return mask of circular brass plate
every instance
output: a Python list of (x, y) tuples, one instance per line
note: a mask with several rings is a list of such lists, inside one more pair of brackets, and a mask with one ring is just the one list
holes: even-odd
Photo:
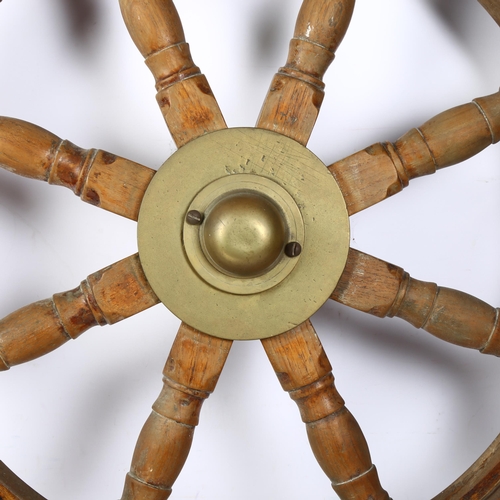
[[(145, 195), (139, 215), (138, 228), (139, 255), (148, 281), (162, 302), (179, 318), (194, 328), (218, 337), (237, 340), (267, 338), (284, 332), (302, 323), (319, 309), (332, 293), (345, 266), (349, 247), (349, 220), (343, 197), (333, 177), (319, 159), (303, 146), (285, 136), (264, 130), (248, 128), (222, 130), (203, 136), (182, 147), (167, 160), (154, 177)], [(238, 180), (243, 178), (267, 179), (277, 184), (292, 198), (300, 213), (304, 228), (302, 251), (290, 273), (276, 285), (257, 293), (243, 295), (220, 290), (211, 285), (192, 267), (184, 246), (185, 217), (197, 196), (210, 184), (220, 179), (231, 178)]]
[[(251, 174), (229, 175), (218, 179), (207, 186), (197, 195), (189, 207), (187, 211), (195, 209), (203, 213), (215, 202), (226, 194), (234, 192), (242, 192), (257, 193), (270, 199), (279, 207), (287, 229), (287, 241), (296, 241), (304, 245), (304, 226), (300, 210), (290, 194), (274, 181), (262, 176)], [(201, 277), (216, 288), (235, 294), (252, 294), (264, 291), (278, 284), (290, 274), (300, 259), (286, 257), (283, 252), (279, 262), (269, 271), (260, 276), (242, 279), (225, 274), (214, 267), (206, 257), (200, 232), (204, 231), (204, 225), (194, 227), (185, 222), (183, 232), (185, 250), (191, 264)]]

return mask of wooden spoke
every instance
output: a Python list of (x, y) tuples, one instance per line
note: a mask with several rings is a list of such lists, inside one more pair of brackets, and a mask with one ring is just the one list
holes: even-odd
[(137, 254), (120, 261), (91, 275), (75, 289), (56, 294), (50, 299), (43, 300), (24, 307), (12, 313), (0, 321), (0, 370), (7, 370), (11, 366), (29, 361), (48, 353), (59, 347), (70, 339), (75, 339), (91, 327), (98, 325), (113, 324), (144, 310), (158, 303), (158, 299), (150, 287), (145, 277)]
[(179, 474), (187, 458), (192, 442), (195, 426), (198, 425), (200, 411), (204, 400), (213, 392), (230, 350), (233, 341), (216, 338), (197, 331), (183, 323), (180, 328), (173, 345), (163, 372), (163, 389), (153, 406), (153, 410), (142, 430), (133, 456), (131, 469), (126, 478), (122, 500), (164, 500), (170, 496), (172, 486)]
[(376, 469), (371, 460), (367, 444), (358, 423), (344, 405), (344, 401), (336, 390), (330, 364), (312, 324), (308, 321), (303, 324), (281, 335), (261, 341), (283, 388), (297, 404), (303, 420), (306, 424), (308, 437), (315, 456), (323, 470), (332, 482), (332, 487), (342, 500), (368, 498), (375, 500), (389, 500), (387, 493), (380, 485)]
[(498, 1), (499, 0), (479, 0), (479, 2), (487, 11), (496, 22), (500, 27), (500, 5)]
[(40, 495), (25, 483), (0, 460), (0, 499), (5, 500), (47, 500)]
[(257, 127), (279, 132), (306, 146), (315, 123), (324, 97), (324, 85), (322, 78), (333, 59), (350, 23), (355, 1), (351, 0), (304, 0), (300, 10), (285, 67), (279, 69), (272, 82), (257, 122)]
[(479, 98), (470, 103), (453, 108), (434, 117), (418, 128), (412, 129), (394, 143), (377, 143), (328, 167), (335, 178), (345, 198), (349, 214), (351, 215), (371, 206), (401, 191), (412, 179), (434, 173), (439, 169), (459, 163), (471, 157), (500, 140), (500, 92), (488, 96)]
[(125, 23), (134, 42), (146, 61), (156, 80), (157, 100), (171, 134), (178, 147), (205, 133), (226, 128), (224, 119), (206, 78), (194, 64), (190, 52), (176, 8), (171, 0), (151, 0), (147, 2), (140, 0), (120, 0), (120, 6)]
[(140, 205), (145, 191), (155, 172), (154, 170), (104, 151), (92, 149), (84, 150), (36, 125), (17, 119), (0, 117), (0, 166), (19, 175), (48, 182), (52, 184), (68, 187), (84, 201), (133, 220), (137, 220)]
[(500, 356), (500, 309), (496, 309), (479, 299), (460, 291), (437, 286), (433, 283), (424, 282), (411, 278), (403, 269), (351, 248), (344, 272), (331, 298), (350, 307), (381, 317), (399, 317), (407, 321), (417, 328), (421, 328), (443, 340), (461, 346), (480, 350), (482, 353)]

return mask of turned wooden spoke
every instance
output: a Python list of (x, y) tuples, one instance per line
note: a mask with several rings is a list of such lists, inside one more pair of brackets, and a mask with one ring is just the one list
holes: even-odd
[(322, 78), (333, 59), (350, 23), (355, 1), (351, 0), (304, 0), (297, 19), (294, 35), (290, 43), (288, 58), (285, 66), (279, 69), (272, 82), (257, 122), (257, 127), (279, 132), (306, 146), (315, 123), (324, 97), (324, 85)]
[(0, 460), (0, 500), (47, 500), (40, 495), (25, 483)]
[[(310, 320), (285, 333), (261, 341), (284, 390), (297, 403), (315, 457), (341, 500), (390, 500), (387, 492), (382, 488), (363, 433), (335, 387), (332, 367)], [(207, 335), (182, 322), (163, 370), (163, 387), (139, 436), (121, 500), (166, 500), (187, 459), (203, 403), (215, 389), (233, 342)], [(393, 143), (378, 143), (327, 167), (340, 185), (350, 216), (404, 189), (410, 180), (463, 161), (500, 140), (500, 91), (441, 113)], [(468, 294), (411, 278), (403, 269), (351, 248), (345, 268), (331, 299), (379, 317), (397, 316), (448, 342), (500, 356), (500, 310)], [(76, 288), (27, 306), (0, 320), (0, 371), (44, 355), (96, 325), (113, 324), (160, 302), (149, 285), (137, 253), (91, 275)], [(156, 171), (100, 150), (84, 150), (35, 125), (20, 120), (0, 117), (0, 166), (20, 175), (68, 187), (84, 201), (137, 221), (143, 196)], [(121, 12), (131, 36), (155, 78), (158, 104), (178, 148), (203, 135), (227, 127), (205, 76), (194, 63), (173, 0), (120, 0)], [(348, 28), (356, 0), (303, 0), (285, 66), (275, 74), (258, 119), (256, 127), (278, 132), (306, 146), (324, 98), (324, 76)], [(475, 464), (434, 500), (494, 500), (500, 490), (500, 435)], [(0, 462), (0, 500), (44, 500), (1, 462)], [(301, 203), (289, 192), (297, 206), (297, 228), (304, 214), (304, 260), (297, 259), (297, 269), (314, 260), (310, 221), (314, 203)], [(193, 193), (179, 205), (175, 249), (183, 260), (189, 249), (182, 228)], [(224, 277), (237, 279), (260, 278), (281, 259), (282, 249), (299, 244), (279, 239), (277, 254), (261, 267), (264, 274), (246, 274), (245, 269)], [(494, 19), (500, 26), (500, 0), (478, 0)], [(242, 301), (215, 321), (229, 320), (250, 303)], [(204, 211), (192, 219), (198, 225), (212, 213), (208, 200)], [(265, 289), (259, 304), (267, 308), (275, 298)], [(195, 228), (196, 248), (205, 253), (204, 240), (200, 243), (199, 228)], [(160, 192), (170, 202), (175, 190)], [(163, 234), (172, 235), (158, 224), (151, 224)], [(298, 258), (299, 252), (285, 252), (288, 258)], [(191, 191), (205, 193), (206, 183)], [(298, 320), (286, 324), (295, 325), (311, 313), (307, 312)], [(282, 233), (291, 236), (294, 223)], [(141, 247), (144, 266), (153, 282)], [(275, 228), (285, 223), (279, 215)], [(334, 285), (322, 287), (328, 294)]]
[(191, 445), (195, 427), (198, 423), (201, 407), (204, 401), (214, 390), (232, 345), (232, 341), (216, 338), (200, 332), (182, 323), (175, 340), (163, 371), (163, 388), (153, 407), (153, 411), (143, 427), (133, 456), (131, 469), (126, 478), (122, 500), (164, 500), (170, 496), (172, 486), (179, 474), (187, 458)]
[(344, 272), (331, 298), (343, 304), (379, 317), (397, 316), (445, 341), (468, 348), (477, 349), (486, 354), (500, 355), (500, 309), (496, 309), (479, 299), (460, 291), (438, 286), (433, 283), (423, 282), (412, 278), (403, 269), (351, 248)]
[(171, 134), (178, 147), (205, 133), (226, 128), (224, 119), (206, 78), (194, 64), (190, 52), (176, 8), (171, 0), (150, 0), (146, 2), (139, 0), (119, 0), (122, 14), (132, 39), (145, 59), (156, 80), (157, 100)]
[(75, 339), (91, 327), (98, 325), (113, 324), (142, 311), (159, 302), (146, 280), (137, 254), (120, 261), (91, 275), (75, 289), (56, 294), (50, 299), (43, 300), (24, 307), (12, 313), (0, 321), (0, 370), (7, 370), (11, 366), (29, 361), (48, 353), (59, 347), (70, 339)]
[(479, 0), (479, 2), (487, 11), (496, 22), (500, 27), (500, 3), (496, 0)]
[(332, 487), (342, 500), (371, 498), (373, 500), (389, 500), (387, 493), (380, 485), (376, 469), (371, 460), (367, 444), (358, 423), (344, 405), (344, 401), (335, 388), (331, 365), (311, 323), (307, 322), (281, 335), (263, 340), (262, 343), (283, 388), (297, 404), (303, 420), (306, 424), (307, 433), (313, 451), (321, 467), (332, 482)]
[(453, 108), (434, 117), (420, 127), (411, 130), (394, 143), (378, 143), (333, 164), (329, 168), (338, 183), (346, 201), (349, 214), (351, 215), (371, 206), (401, 191), (412, 179), (434, 173), (439, 169), (459, 163), (475, 155), (490, 145), (500, 141), (500, 92), (488, 96), (479, 98), (470, 103)]
[(86, 202), (136, 221), (144, 193), (154, 174), (154, 170), (104, 151), (92, 149), (84, 150), (36, 125), (17, 119), (0, 117), (0, 166), (19, 175), (67, 187)]

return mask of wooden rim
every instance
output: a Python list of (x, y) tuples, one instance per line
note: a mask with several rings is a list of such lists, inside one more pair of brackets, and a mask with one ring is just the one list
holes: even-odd
[(5, 500), (47, 500), (39, 494), (24, 482), (11, 470), (2, 462), (0, 460), (0, 499)]

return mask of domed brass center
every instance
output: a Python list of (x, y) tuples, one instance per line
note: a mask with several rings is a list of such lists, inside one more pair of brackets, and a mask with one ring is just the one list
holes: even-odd
[(218, 270), (228, 275), (243, 278), (251, 278), (260, 276), (275, 266), (283, 252), (284, 247), (287, 241), (287, 231), (282, 214), (274, 202), (265, 196), (255, 193), (248, 192), (229, 195), (218, 201), (208, 211), (200, 235), (202, 247), (206, 256)]
[(334, 178), (322, 162), (302, 145), (282, 135), (262, 129), (225, 129), (204, 135), (178, 149), (158, 171), (149, 185), (140, 209), (138, 237), (140, 260), (149, 284), (161, 301), (180, 319), (195, 329), (219, 338), (244, 340), (268, 338), (287, 331), (302, 323), (319, 309), (331, 295), (343, 273), (349, 250), (349, 220), (345, 201)]

